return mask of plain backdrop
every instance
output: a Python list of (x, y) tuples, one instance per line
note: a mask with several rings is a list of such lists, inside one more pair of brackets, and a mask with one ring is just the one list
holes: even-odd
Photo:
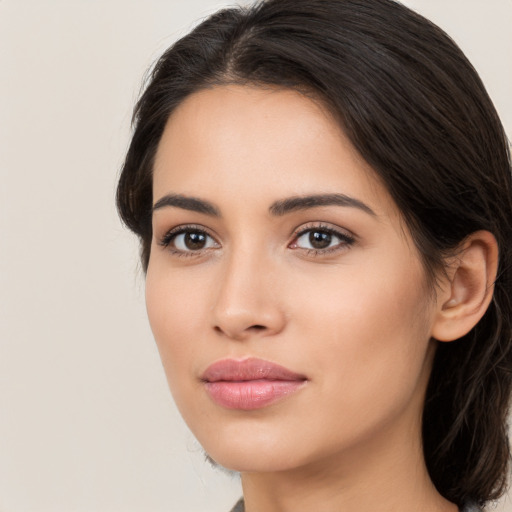
[[(129, 139), (131, 110), (138, 95), (145, 70), (164, 49), (206, 15), (229, 2), (206, 0), (0, 0), (0, 512), (122, 512), (227, 512), (240, 494), (238, 479), (210, 468), (172, 403), (145, 314), (144, 281), (138, 268), (136, 242), (120, 223), (113, 204), (116, 179)], [(463, 48), (483, 78), (510, 134), (512, 125), (512, 0), (409, 0), (405, 2), (443, 27)], [(497, 509), (512, 511), (512, 506), (500, 504)]]

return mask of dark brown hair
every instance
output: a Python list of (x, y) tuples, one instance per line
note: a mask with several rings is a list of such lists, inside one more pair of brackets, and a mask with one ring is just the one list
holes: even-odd
[(256, 4), (251, 8), (231, 8), (212, 15), (165, 52), (155, 66), (147, 86), (135, 109), (133, 136), (120, 177), (117, 194), (118, 209), (125, 224), (140, 237), (143, 269), (147, 269), (151, 244), (152, 168), (154, 156), (169, 115), (187, 96), (201, 89), (225, 83), (272, 85), (310, 92), (323, 99), (357, 150), (379, 176), (400, 209), (410, 229), (433, 285), (446, 257), (472, 232), (486, 229), (495, 235), (500, 249), (498, 274), (493, 300), (484, 317), (472, 331), (455, 343), (439, 344), (426, 398), (423, 420), (424, 455), (432, 479), (441, 494), (459, 506), (469, 499), (481, 504), (503, 493), (508, 475), (509, 451), (506, 420), (511, 388), (512, 336), (512, 185), (508, 144), (502, 125), (478, 75), (455, 43), (435, 25), (393, 0), (268, 0)]

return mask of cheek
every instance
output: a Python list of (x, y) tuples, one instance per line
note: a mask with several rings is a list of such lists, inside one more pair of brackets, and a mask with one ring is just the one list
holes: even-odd
[(177, 383), (185, 383), (189, 381), (196, 355), (201, 351), (200, 341), (202, 337), (198, 335), (204, 328), (204, 313), (201, 307), (204, 297), (196, 286), (184, 277), (183, 272), (179, 273), (165, 268), (157, 262), (149, 265), (146, 280), (146, 307), (150, 324), (162, 361), (171, 390), (174, 394)]
[(407, 272), (400, 266), (382, 264), (377, 272), (367, 268), (360, 272), (349, 269), (341, 269), (329, 279), (323, 279), (320, 286), (314, 287), (312, 283), (302, 282), (302, 286), (296, 288), (296, 298), (301, 290), (309, 290), (300, 300), (296, 300), (298, 310), (294, 315), (300, 322), (296, 331), (303, 333), (296, 339), (302, 339), (312, 368), (316, 372), (318, 384), (340, 403), (340, 408), (365, 414), (372, 409), (376, 414), (375, 402), (390, 410), (405, 404), (422, 379), (429, 344), (428, 297), (422, 284), (423, 276), (421, 269), (414, 265)]

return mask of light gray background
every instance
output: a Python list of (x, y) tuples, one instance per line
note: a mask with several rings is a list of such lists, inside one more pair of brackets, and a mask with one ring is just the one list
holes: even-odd
[[(132, 236), (121, 227), (114, 208), (115, 181), (129, 138), (130, 114), (146, 68), (173, 40), (190, 29), (196, 21), (229, 2), (206, 0), (0, 0), (0, 467), (0, 512), (81, 511), (114, 512), (192, 511), (227, 512), (240, 493), (238, 481), (213, 470), (204, 462), (200, 449), (173, 406), (146, 319), (143, 297), (144, 282), (137, 269), (137, 248)], [(405, 2), (445, 28), (464, 49), (485, 81), (510, 135), (512, 124), (512, 0), (409, 0)]]

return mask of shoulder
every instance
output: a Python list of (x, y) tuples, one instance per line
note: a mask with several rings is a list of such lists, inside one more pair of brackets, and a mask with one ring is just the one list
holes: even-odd
[[(485, 512), (479, 506), (473, 503), (467, 503), (461, 510), (461, 512)], [(230, 512), (245, 512), (245, 510), (243, 498), (241, 498), (235, 505), (231, 510)]]
[(465, 505), (461, 510), (461, 512), (485, 512), (483, 511), (484, 510), (474, 503), (470, 502), (469, 502), (465, 504)]
[[(235, 505), (231, 510), (230, 512), (245, 512), (245, 510), (243, 498), (241, 498)], [(471, 510), (467, 512), (472, 512)]]

